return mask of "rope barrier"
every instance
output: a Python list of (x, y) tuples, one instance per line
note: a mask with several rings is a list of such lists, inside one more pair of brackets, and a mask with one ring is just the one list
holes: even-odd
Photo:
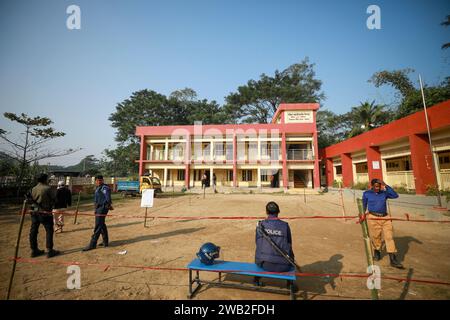
[[(109, 270), (111, 268), (123, 268), (162, 271), (189, 271), (189, 269), (185, 267), (158, 267), (152, 266), (130, 265), (118, 265), (71, 261), (48, 261), (33, 259), (29, 259), (18, 257), (17, 259), (11, 258), (8, 260), (15, 260), (19, 263), (42, 264), (50, 264), (63, 265), (67, 266), (72, 265), (98, 267), (105, 271)], [(252, 270), (251, 274), (269, 274), (290, 275), (294, 275), (300, 277), (323, 277), (356, 278), (367, 278), (373, 275), (372, 274), (364, 273), (316, 273), (294, 272), (275, 272), (263, 271), (253, 272)], [(450, 286), (450, 282), (439, 281), (435, 280), (406, 278), (387, 276), (380, 276), (380, 279), (401, 282), (411, 282), (429, 284), (433, 284)], [(233, 273), (248, 273), (248, 271), (242, 270), (207, 270), (210, 272)]]
[[(150, 218), (157, 219), (187, 220), (262, 220), (266, 217), (258, 216), (177, 216), (159, 215), (157, 216), (150, 216)], [(290, 216), (274, 218), (268, 218), (274, 220), (289, 220), (312, 219), (342, 219), (347, 220), (358, 219), (359, 215), (347, 216), (337, 216), (317, 215), (312, 216)], [(377, 217), (373, 216), (366, 219), (371, 220), (386, 220), (406, 222), (433, 223), (450, 223), (450, 220), (441, 220), (419, 219), (411, 219), (409, 214), (405, 212), (405, 218), (383, 217)], [(137, 218), (142, 219), (146, 217), (143, 215), (128, 215), (114, 214), (110, 213), (106, 214), (77, 213), (79, 216), (102, 217), (132, 218)], [(76, 214), (66, 211), (62, 214), (71, 216)], [(43, 212), (41, 213), (50, 215), (52, 212)], [(32, 210), (27, 212), (31, 214)]]

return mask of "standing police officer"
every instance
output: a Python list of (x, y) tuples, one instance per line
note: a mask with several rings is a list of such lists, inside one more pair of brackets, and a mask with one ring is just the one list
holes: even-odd
[(98, 239), (101, 234), (103, 241), (100, 246), (108, 247), (109, 241), (107, 227), (105, 223), (106, 216), (108, 212), (112, 207), (111, 195), (111, 191), (109, 187), (105, 183), (104, 185), (103, 176), (99, 175), (95, 179), (97, 187), (95, 191), (94, 199), (95, 203), (95, 225), (93, 234), (89, 245), (82, 250), (84, 251), (88, 251), (96, 248)]
[[(269, 202), (266, 206), (267, 219), (261, 222), (261, 224), (265, 230), (266, 233), (281, 250), (294, 259), (294, 256), (292, 248), (292, 242), (291, 231), (288, 223), (278, 219), (279, 207), (275, 202)], [(292, 269), (291, 263), (276, 250), (257, 230), (256, 235), (256, 244), (255, 263), (266, 271), (273, 272), (286, 272)]]
[(394, 199), (399, 197), (397, 193), (389, 186), (382, 181), (374, 178), (371, 182), (372, 189), (368, 190), (363, 193), (363, 207), (365, 214), (375, 218), (376, 219), (368, 219), (369, 234), (374, 247), (374, 260), (377, 261), (381, 260), (382, 233), (386, 244), (386, 250), (389, 255), (391, 266), (396, 268), (403, 269), (402, 263), (398, 262), (395, 253), (397, 252), (393, 236), (393, 228), (391, 219), (382, 219), (387, 216), (387, 207), (386, 205), (387, 199)]
[(45, 251), (38, 249), (38, 239), (37, 239), (40, 223), (44, 226), (46, 233), (46, 239), (47, 257), (51, 258), (61, 253), (53, 248), (53, 240), (54, 226), (52, 210), (56, 199), (55, 195), (51, 188), (47, 183), (48, 178), (48, 174), (40, 174), (37, 179), (38, 183), (36, 186), (32, 188), (30, 198), (31, 196), (32, 204), (31, 225), (29, 237), (31, 250), (31, 256), (32, 258), (43, 255)]

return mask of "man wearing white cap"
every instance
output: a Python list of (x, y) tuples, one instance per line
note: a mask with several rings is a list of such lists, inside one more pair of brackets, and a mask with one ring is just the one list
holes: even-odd
[(71, 206), (72, 202), (72, 196), (71, 192), (65, 185), (64, 181), (58, 181), (58, 187), (56, 193), (56, 200), (53, 212), (54, 220), (54, 229), (55, 233), (59, 231), (62, 233), (64, 224), (64, 214), (66, 209)]

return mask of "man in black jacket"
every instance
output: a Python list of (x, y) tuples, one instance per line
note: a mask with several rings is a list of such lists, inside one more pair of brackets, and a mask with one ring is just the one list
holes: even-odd
[(66, 187), (64, 181), (58, 181), (58, 187), (56, 193), (56, 200), (53, 212), (54, 224), (54, 229), (55, 233), (59, 231), (62, 233), (64, 224), (64, 214), (67, 208), (72, 205), (72, 194), (70, 190)]

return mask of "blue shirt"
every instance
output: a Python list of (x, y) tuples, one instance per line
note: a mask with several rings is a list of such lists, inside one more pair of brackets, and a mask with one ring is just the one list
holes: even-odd
[(367, 208), (369, 212), (378, 213), (383, 215), (387, 214), (386, 201), (388, 199), (394, 199), (400, 196), (390, 187), (386, 185), (384, 190), (380, 190), (377, 194), (373, 189), (365, 191), (363, 194), (363, 207), (365, 213)]
[(95, 191), (94, 199), (96, 206), (96, 207), (109, 206), (111, 203), (111, 192), (110, 188), (107, 185), (103, 184), (99, 186), (98, 186)]

